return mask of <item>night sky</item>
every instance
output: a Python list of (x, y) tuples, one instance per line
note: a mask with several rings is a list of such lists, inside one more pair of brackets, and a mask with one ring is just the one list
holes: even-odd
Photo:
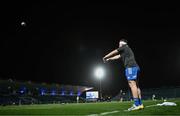
[[(21, 3), (17, 2), (11, 3), (5, 3), (1, 4), (1, 13), (0, 56), (0, 77), (3, 79), (11, 78), (16, 80), (25, 81), (41, 82), (65, 84), (91, 86), (98, 87), (99, 82), (92, 74), (95, 67), (99, 65), (103, 66), (107, 70), (106, 75), (102, 81), (102, 86), (105, 93), (119, 92), (120, 89), (127, 89), (127, 82), (124, 76), (124, 68), (120, 59), (103, 65), (102, 57), (112, 50), (118, 48), (118, 43), (122, 36), (128, 40), (130, 46), (134, 52), (137, 61), (141, 69), (140, 82), (140, 88), (151, 88), (167, 86), (180, 86), (180, 10), (178, 5), (167, 3), (133, 3), (129, 2), (111, 3), (91, 3), (90, 1), (82, 2), (77, 2), (66, 1), (68, 2), (34, 3)], [(26, 26), (21, 26), (22, 21), (26, 22)]]

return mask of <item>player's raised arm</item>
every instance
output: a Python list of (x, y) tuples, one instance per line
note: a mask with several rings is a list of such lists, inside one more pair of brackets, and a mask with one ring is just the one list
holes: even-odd
[(105, 60), (107, 61), (116, 60), (120, 58), (121, 57), (120, 54), (115, 56), (114, 56), (107, 59)]
[(104, 57), (103, 58), (104, 61), (107, 59), (116, 55), (119, 53), (117, 49), (114, 50), (108, 54)]

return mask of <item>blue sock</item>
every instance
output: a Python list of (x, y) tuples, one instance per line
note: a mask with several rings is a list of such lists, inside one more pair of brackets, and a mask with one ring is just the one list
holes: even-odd
[(139, 100), (139, 105), (142, 105), (142, 101), (140, 97)]
[(134, 98), (134, 104), (137, 106), (139, 106), (139, 98)]

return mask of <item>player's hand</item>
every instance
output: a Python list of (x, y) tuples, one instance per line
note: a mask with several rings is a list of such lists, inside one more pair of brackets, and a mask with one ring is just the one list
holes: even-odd
[(105, 63), (109, 61), (110, 59), (103, 58), (103, 62)]
[(106, 63), (106, 59), (107, 58), (103, 57), (103, 62)]
[(106, 62), (110, 61), (110, 59), (106, 59)]

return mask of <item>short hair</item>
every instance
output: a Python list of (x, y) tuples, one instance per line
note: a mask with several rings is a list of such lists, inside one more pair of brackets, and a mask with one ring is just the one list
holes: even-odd
[(127, 43), (129, 42), (127, 40), (123, 38), (124, 39), (119, 40), (124, 42)]

